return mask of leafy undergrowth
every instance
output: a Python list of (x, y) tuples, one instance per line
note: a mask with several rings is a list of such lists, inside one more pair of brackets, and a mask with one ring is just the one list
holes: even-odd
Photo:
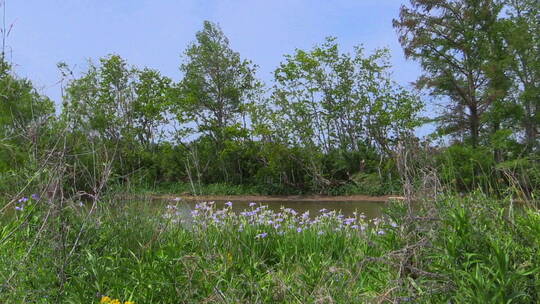
[(218, 211), (210, 204), (201, 204), (194, 211), (180, 205), (160, 210), (123, 205), (99, 205), (89, 216), (87, 208), (67, 203), (57, 215), (56, 209), (38, 200), (30, 200), (12, 216), (3, 219), (0, 240), (0, 303), (98, 303), (103, 296), (141, 303), (468, 303), (536, 303), (540, 301), (540, 212), (522, 208), (509, 208), (509, 202), (497, 202), (480, 195), (465, 198), (447, 197), (425, 204), (411, 215), (404, 204), (396, 203), (382, 218), (368, 221), (360, 213), (349, 218), (324, 210), (308, 216), (286, 208), (277, 213), (255, 204), (241, 214), (234, 214), (229, 207)]
[[(205, 195), (312, 195), (320, 194), (336, 196), (343, 195), (370, 195), (374, 196), (385, 195), (389, 195), (401, 192), (401, 186), (396, 182), (381, 183), (379, 176), (376, 174), (357, 174), (354, 178), (354, 183), (347, 183), (342, 185), (330, 187), (326, 189), (309, 190), (279, 186), (240, 184), (218, 183), (209, 184), (185, 183), (180, 182), (168, 183), (162, 183), (157, 186), (145, 185), (137, 185), (130, 188), (128, 192), (133, 193), (158, 194), (176, 194)], [(117, 185), (119, 192), (125, 192), (126, 189), (124, 185)]]

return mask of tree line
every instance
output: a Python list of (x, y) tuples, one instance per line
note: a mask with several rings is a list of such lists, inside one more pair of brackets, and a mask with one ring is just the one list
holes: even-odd
[[(538, 136), (540, 91), (539, 26), (539, 3), (534, 0), (413, 0), (403, 6), (393, 24), (407, 57), (420, 63), (424, 73), (414, 84), (431, 96), (422, 100), (417, 91), (401, 86), (392, 80), (389, 50), (382, 48), (367, 53), (360, 45), (345, 53), (333, 36), (307, 50), (298, 49), (285, 56), (274, 72), (272, 84), (264, 84), (257, 77), (257, 66), (232, 49), (226, 36), (217, 24), (207, 21), (186, 50), (179, 66), (183, 77), (176, 82), (153, 69), (133, 67), (117, 54), (109, 55), (89, 64), (87, 70), (76, 76), (64, 62), (58, 65), (62, 78), (62, 106), (57, 116), (52, 100), (37, 93), (30, 81), (17, 77), (2, 55), (0, 74), (0, 147), (0, 167), (4, 181), (0, 190), (7, 192), (36, 177), (36, 169), (53, 157), (63, 157), (66, 188), (94, 191), (100, 176), (109, 175), (113, 184), (153, 188), (166, 185), (187, 184), (196, 192), (206, 185), (244, 186), (254, 192), (273, 194), (298, 193), (351, 194), (383, 194), (401, 191), (403, 180), (399, 160), (403, 147), (437, 171), (444, 184), (458, 191), (513, 185), (532, 190), (540, 181), (538, 161)], [(425, 139), (416, 139), (415, 130), (428, 122), (437, 124), (436, 132)], [(436, 116), (425, 116), (423, 103), (444, 103), (443, 110)], [(52, 153), (62, 146), (62, 155)]]

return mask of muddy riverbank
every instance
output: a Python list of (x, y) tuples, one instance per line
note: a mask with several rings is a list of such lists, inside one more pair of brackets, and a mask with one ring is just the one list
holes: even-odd
[(307, 196), (301, 195), (274, 196), (260, 195), (203, 195), (199, 196), (189, 195), (180, 195), (169, 194), (165, 195), (150, 195), (150, 198), (162, 200), (175, 200), (198, 201), (221, 201), (244, 202), (337, 202), (335, 201), (344, 202), (356, 202), (360, 201), (367, 202), (386, 202), (390, 200), (403, 200), (404, 198), (400, 196), (373, 196), (361, 195), (339, 196), (334, 196), (312, 195)]

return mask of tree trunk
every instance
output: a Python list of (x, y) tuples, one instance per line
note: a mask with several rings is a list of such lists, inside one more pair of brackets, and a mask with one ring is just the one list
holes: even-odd
[(538, 131), (536, 119), (536, 114), (531, 105), (530, 101), (525, 103), (526, 117), (524, 120), (527, 149), (533, 152), (538, 145), (537, 139)]
[(472, 105), (469, 105), (470, 114), (469, 119), (469, 123), (470, 133), (471, 143), (473, 147), (477, 147), (478, 143), (479, 135), (479, 120), (478, 109), (476, 104)]

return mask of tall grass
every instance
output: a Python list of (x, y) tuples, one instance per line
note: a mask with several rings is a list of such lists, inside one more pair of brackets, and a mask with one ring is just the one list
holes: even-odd
[[(240, 214), (233, 214), (229, 207), (219, 211), (209, 204), (201, 205), (194, 211), (180, 205), (158, 208), (147, 203), (101, 202), (92, 212), (75, 202), (66, 203), (61, 215), (70, 221), (61, 234), (54, 225), (43, 225), (49, 209), (46, 202), (30, 199), (23, 208), (3, 218), (0, 239), (0, 303), (97, 303), (103, 295), (139, 303), (459, 303), (536, 303), (540, 301), (540, 213), (532, 209), (513, 206), (510, 201), (496, 201), (479, 193), (463, 198), (450, 196), (423, 203), (412, 215), (405, 204), (396, 202), (388, 209), (382, 219), (368, 221), (359, 214), (349, 218), (324, 210), (308, 216), (284, 209), (275, 213), (260, 205), (254, 206)], [(65, 239), (58, 241), (59, 234)]]

